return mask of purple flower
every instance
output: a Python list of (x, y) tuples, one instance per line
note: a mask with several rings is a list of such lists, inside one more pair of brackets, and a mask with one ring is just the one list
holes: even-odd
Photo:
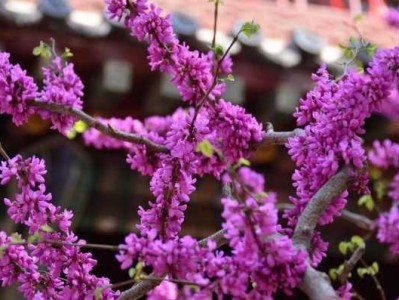
[(139, 14), (133, 21), (131, 25), (132, 35), (136, 37), (140, 41), (144, 40), (145, 37), (148, 37), (150, 43), (156, 43), (160, 46), (165, 45), (176, 43), (176, 39), (171, 25), (171, 20), (170, 15), (163, 17), (161, 15), (162, 9), (158, 7), (154, 4), (151, 4), (148, 11), (144, 14)]
[(219, 146), (227, 163), (233, 163), (237, 161), (242, 157), (248, 157), (251, 151), (253, 145), (255, 145), (262, 140), (263, 133), (261, 124), (258, 123), (254, 117), (246, 113), (242, 107), (234, 105), (232, 103), (222, 100), (220, 100), (217, 104), (209, 125), (210, 127), (215, 129), (220, 142)]
[[(354, 170), (363, 168), (366, 158), (360, 135), (364, 134), (363, 126), (366, 119), (374, 112), (380, 109), (383, 101), (387, 98), (398, 77), (399, 61), (399, 47), (377, 52), (366, 73), (362, 74), (350, 71), (339, 80), (331, 79), (324, 65), (313, 77), (316, 83), (315, 88), (307, 94), (305, 98), (300, 100), (298, 111), (294, 115), (299, 126), (304, 126), (305, 135), (290, 138), (287, 144), (291, 156), (297, 167), (292, 177), (296, 191), (296, 197), (289, 197), (296, 207), (285, 212), (289, 226), (293, 228), (296, 224), (298, 218), (310, 200), (323, 184), (337, 172), (340, 166), (347, 165)], [(334, 216), (338, 215), (346, 203), (347, 192), (345, 191), (327, 207), (326, 211), (320, 217), (319, 224), (323, 225), (332, 222)], [(359, 192), (367, 193), (368, 177), (361, 173), (357, 178), (357, 183), (355, 187)], [(321, 256), (317, 254), (315, 258), (317, 262)], [(314, 248), (316, 253), (322, 250)]]
[(32, 77), (26, 75), (26, 71), (23, 71), (19, 65), (12, 65), (9, 61), (9, 53), (0, 52), (0, 113), (10, 114), (15, 125), (19, 126), (26, 122), (31, 115), (35, 112), (34, 108), (28, 105), (27, 101), (36, 99), (38, 95), (37, 87)]
[(378, 229), (377, 237), (380, 242), (388, 245), (391, 252), (399, 256), (399, 210), (397, 206), (393, 206), (389, 212), (381, 214), (377, 221)]
[[(76, 109), (82, 109), (83, 85), (79, 77), (75, 74), (73, 64), (62, 62), (61, 57), (55, 57), (50, 66), (43, 68), (43, 79), (44, 87), (40, 94), (40, 97), (42, 101), (50, 103), (55, 103), (67, 106)], [(50, 119), (53, 125), (52, 128), (57, 130), (64, 134), (65, 134), (67, 130), (71, 128), (76, 119), (76, 118), (64, 114), (50, 113), (51, 112), (41, 110), (39, 113), (45, 119)]]

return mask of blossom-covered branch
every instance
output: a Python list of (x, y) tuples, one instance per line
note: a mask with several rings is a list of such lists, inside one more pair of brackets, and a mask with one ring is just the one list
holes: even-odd
[(338, 197), (349, 187), (353, 177), (350, 173), (348, 167), (344, 167), (335, 175), (328, 180), (317, 192), (311, 199), (300, 216), (294, 231), (293, 239), (296, 244), (307, 249), (309, 249), (312, 237), (318, 223), (320, 217), (330, 203)]
[[(122, 292), (121, 293), (117, 300), (133, 300), (138, 299), (146, 295), (150, 291), (160, 284), (161, 284), (162, 280), (141, 280), (134, 285), (130, 288)], [(227, 241), (224, 236), (226, 230), (222, 229), (207, 237), (198, 242), (199, 244), (204, 247), (210, 242), (216, 243), (216, 247), (218, 248), (224, 245)]]
[(89, 128), (94, 128), (99, 131), (105, 135), (118, 139), (118, 140), (146, 145), (150, 150), (160, 152), (168, 152), (169, 150), (164, 146), (156, 143), (145, 137), (144, 136), (115, 129), (110, 125), (105, 124), (99, 120), (87, 114), (81, 110), (73, 108), (73, 107), (55, 103), (48, 102), (44, 102), (40, 100), (30, 100), (28, 104), (51, 112), (69, 115), (85, 122)]
[[(319, 219), (321, 215), (329, 204), (347, 189), (353, 177), (349, 173), (349, 169), (345, 167), (324, 184), (312, 198), (299, 218), (294, 232), (293, 239), (295, 245), (308, 250)], [(309, 261), (307, 261), (307, 268), (304, 275), (303, 280), (299, 286), (299, 288), (307, 294), (310, 299), (339, 299), (339, 297), (332, 286), (328, 277), (325, 273), (318, 271), (312, 267)]]

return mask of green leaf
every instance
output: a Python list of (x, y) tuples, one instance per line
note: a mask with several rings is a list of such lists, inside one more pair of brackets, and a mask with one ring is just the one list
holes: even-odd
[(128, 274), (130, 278), (134, 278), (136, 273), (136, 269), (132, 267), (132, 269), (131, 267), (128, 271)]
[(20, 234), (16, 233), (14, 233), (10, 235), (10, 239), (12, 243), (22, 243), (23, 241), (23, 240)]
[(249, 38), (254, 34), (260, 29), (260, 26), (252, 21), (251, 22), (247, 22), (243, 24), (240, 31)]
[(346, 242), (340, 242), (338, 248), (341, 254), (346, 255), (347, 253), (348, 247), (348, 243)]
[(69, 48), (65, 48), (65, 49), (62, 55), (63, 58), (67, 59), (71, 57), (73, 57), (73, 53), (71, 52)]
[(374, 275), (378, 273), (379, 271), (379, 266), (377, 262), (373, 262), (371, 266), (372, 270), (373, 268), (374, 274)]
[(240, 166), (250, 166), (250, 161), (244, 158), (240, 158), (237, 164)]
[(359, 277), (363, 278), (364, 276), (364, 275), (368, 274), (368, 270), (365, 268), (358, 268), (357, 271), (357, 275), (358, 273)]
[(255, 195), (257, 201), (258, 201), (268, 196), (269, 195), (265, 192), (261, 192)]
[(359, 64), (358, 64), (356, 68), (357, 72), (360, 73), (364, 73), (364, 69), (363, 65)]
[(33, 243), (39, 241), (42, 237), (40, 233), (38, 232), (34, 233), (34, 234), (29, 236), (27, 240), (28, 240), (29, 243)]
[(82, 133), (86, 131), (88, 128), (87, 124), (84, 122), (80, 120), (76, 122), (75, 123), (73, 127), (74, 129), (77, 133)]
[(42, 52), (42, 49), (39, 47), (35, 47), (33, 50), (33, 55), (36, 56), (40, 56)]
[(374, 208), (374, 202), (371, 195), (364, 195), (359, 198), (358, 203), (359, 206), (363, 206), (363, 205), (370, 211), (372, 211)]
[(223, 46), (219, 44), (217, 44), (213, 49), (212, 47), (213, 52), (218, 56), (220, 57), (223, 56), (224, 52)]
[(42, 228), (40, 228), (43, 232), (50, 233), (54, 232), (53, 228), (47, 224), (44, 225), (40, 227)]
[(365, 242), (364, 242), (363, 238), (359, 237), (361, 236), (354, 235), (353, 237), (352, 235), (351, 242), (358, 247), (362, 247), (365, 246)]
[(378, 200), (382, 200), (382, 199), (386, 194), (388, 190), (388, 185), (389, 185), (388, 181), (384, 180), (378, 180), (374, 182), (373, 187), (376, 193), (377, 197)]
[(234, 82), (235, 81), (235, 77), (231, 74), (228, 74), (226, 78), (227, 82), (228, 81)]
[(144, 263), (142, 262), (138, 262), (136, 265), (135, 270), (135, 274), (134, 278), (138, 280), (139, 280), (142, 272), (142, 270), (144, 267)]
[(333, 281), (337, 280), (338, 276), (337, 270), (335, 268), (331, 268), (329, 271), (329, 276)]
[(97, 287), (95, 290), (95, 300), (100, 300), (102, 299), (102, 295), (103, 287)]
[(66, 137), (71, 140), (75, 138), (77, 134), (76, 130), (75, 130), (73, 128), (69, 129), (66, 133)]
[(210, 158), (213, 155), (214, 151), (212, 144), (206, 139), (204, 139), (197, 145), (196, 150), (197, 152), (201, 152), (203, 155)]
[(373, 57), (377, 48), (376, 44), (374, 44), (370, 43), (366, 48), (366, 50), (367, 54), (371, 57)]
[(35, 47), (33, 50), (33, 55), (38, 56), (40, 56), (46, 59), (48, 59), (52, 56), (50, 48), (47, 44), (42, 41), (41, 40), (39, 46)]

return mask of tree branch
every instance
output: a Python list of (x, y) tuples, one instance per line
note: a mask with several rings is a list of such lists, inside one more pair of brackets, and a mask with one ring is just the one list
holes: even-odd
[[(349, 173), (348, 167), (344, 167), (324, 184), (312, 198), (300, 216), (293, 235), (293, 241), (296, 246), (305, 250), (309, 249), (310, 244), (313, 233), (316, 227), (321, 214), (325, 211), (326, 207), (344, 191), (348, 188), (353, 177)], [(339, 297), (333, 287), (327, 275), (323, 272), (318, 271), (311, 266), (309, 261), (307, 261), (307, 270), (306, 270), (302, 281), (299, 287), (310, 299), (315, 300), (323, 299), (338, 300)]]
[(289, 138), (299, 135), (303, 135), (304, 134), (304, 130), (299, 128), (289, 131), (276, 132), (271, 128), (269, 128), (265, 133), (262, 141), (259, 146), (281, 145), (282, 145), (286, 144)]
[[(153, 289), (160, 284), (163, 280), (163, 278), (159, 280), (142, 280), (137, 283), (129, 289), (122, 292), (120, 296), (116, 300), (135, 300), (145, 296), (147, 292)], [(202, 246), (206, 246), (209, 241), (213, 240), (217, 245), (217, 247), (221, 247), (226, 243), (226, 239), (224, 237), (225, 230), (222, 229), (208, 237), (201, 240), (199, 243)]]
[(319, 300), (323, 299), (327, 300), (341, 300), (332, 286), (331, 282), (326, 273), (315, 270), (307, 261), (307, 269), (304, 275), (303, 280), (298, 286), (310, 299), (315, 300)]
[(113, 128), (109, 125), (105, 124), (82, 111), (71, 107), (59, 104), (53, 103), (44, 102), (39, 100), (30, 100), (29, 103), (30, 105), (44, 109), (52, 112), (59, 113), (72, 116), (76, 118), (85, 122), (88, 127), (94, 128), (106, 135), (117, 139), (133, 143), (143, 144), (147, 146), (150, 150), (158, 152), (162, 152), (166, 153), (169, 152), (168, 148), (162, 145), (155, 143), (148, 139), (143, 136), (139, 135), (118, 130)]
[(374, 221), (362, 215), (355, 213), (349, 211), (344, 209), (341, 213), (342, 214), (342, 218), (363, 229), (371, 232), (375, 230), (376, 229), (376, 225)]
[(342, 272), (339, 276), (339, 280), (341, 284), (344, 284), (346, 281), (348, 276), (353, 269), (361, 258), (365, 252), (365, 245), (362, 245), (357, 248), (356, 249), (348, 260), (344, 262), (344, 268)]
[(307, 205), (299, 218), (294, 232), (293, 239), (296, 244), (301, 246), (308, 250), (310, 245), (311, 238), (319, 220), (320, 216), (331, 202), (343, 193), (349, 186), (354, 177), (349, 174), (349, 167), (344, 167), (336, 174), (329, 179), (317, 192), (312, 198)]
[(10, 158), (7, 153), (2, 146), (1, 142), (0, 145), (0, 155), (7, 161), (11, 160), (10, 159)]

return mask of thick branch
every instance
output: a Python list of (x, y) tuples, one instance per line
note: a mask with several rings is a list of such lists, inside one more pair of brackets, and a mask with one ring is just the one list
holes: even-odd
[(287, 143), (288, 139), (295, 136), (304, 134), (304, 130), (299, 128), (298, 128), (291, 131), (281, 132), (277, 132), (272, 129), (267, 130), (264, 135), (261, 143), (260, 146), (281, 145), (283, 145)]
[(332, 286), (331, 282), (326, 274), (322, 272), (316, 270), (308, 263), (307, 269), (304, 275), (303, 280), (299, 286), (298, 286), (310, 299), (315, 300), (319, 300), (323, 299), (327, 300), (338, 300), (340, 299)]
[(295, 244), (303, 246), (307, 251), (309, 248), (311, 239), (320, 217), (330, 203), (344, 192), (348, 188), (353, 177), (349, 173), (348, 167), (345, 167), (329, 179), (318, 191), (309, 202), (300, 216), (294, 232), (293, 239)]
[(154, 142), (148, 139), (143, 136), (114, 129), (109, 125), (105, 124), (82, 111), (77, 109), (73, 109), (72, 107), (66, 106), (60, 104), (44, 102), (39, 100), (32, 100), (28, 102), (30, 105), (44, 109), (52, 112), (59, 113), (72, 116), (76, 118), (85, 122), (88, 126), (96, 129), (102, 133), (108, 136), (121, 140), (133, 143), (137, 143), (146, 145), (150, 150), (158, 152), (168, 152), (169, 150), (165, 147)]
[[(124, 291), (120, 295), (117, 300), (135, 300), (140, 298), (146, 295), (148, 291), (152, 290), (156, 287), (161, 283), (163, 279), (161, 280), (144, 280), (140, 281), (129, 289)], [(221, 230), (198, 242), (202, 246), (206, 246), (208, 241), (212, 240), (216, 242), (218, 248), (226, 243), (224, 236), (225, 230)]]
[[(301, 215), (296, 226), (293, 237), (293, 241), (296, 246), (305, 250), (309, 249), (311, 239), (321, 214), (325, 211), (326, 207), (344, 191), (348, 188), (352, 178), (347, 167), (345, 167), (328, 180), (312, 198)], [(310, 265), (309, 261), (307, 261), (307, 269), (304, 275), (303, 280), (299, 287), (303, 292), (307, 294), (310, 299), (315, 300), (323, 299), (338, 300), (339, 298), (331, 284), (330, 280), (326, 274), (316, 270)]]

